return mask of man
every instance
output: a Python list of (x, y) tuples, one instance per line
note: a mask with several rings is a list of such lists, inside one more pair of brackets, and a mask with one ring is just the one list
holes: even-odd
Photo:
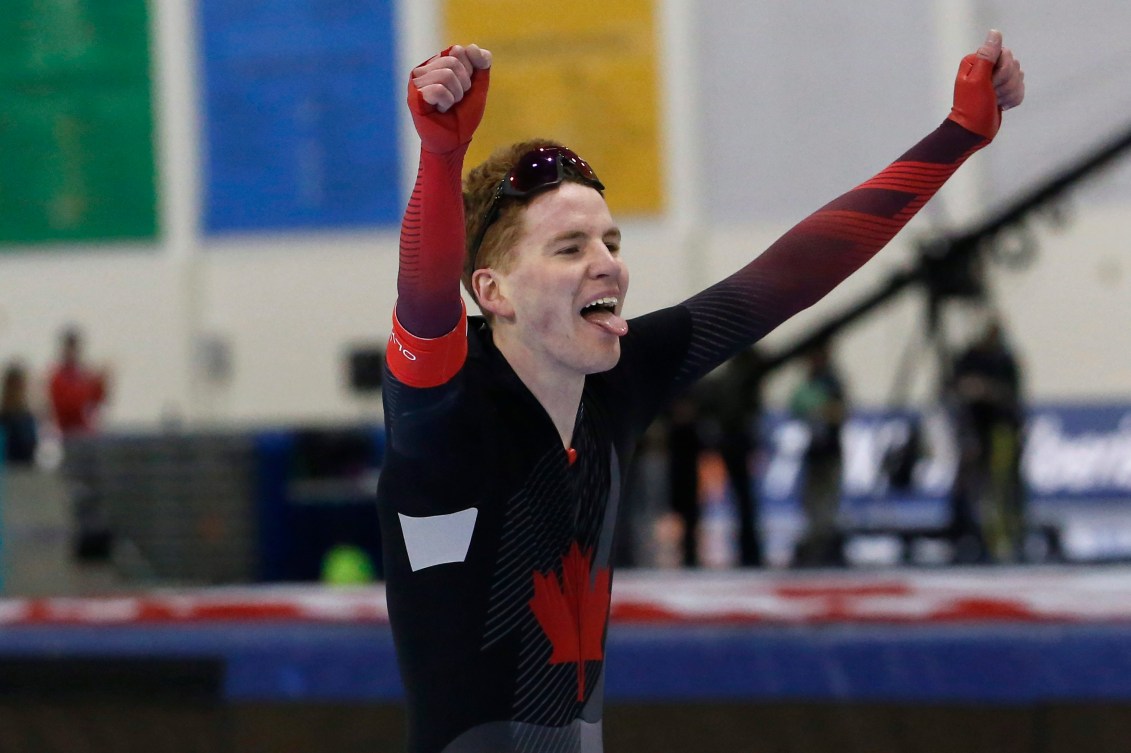
[(738, 564), (743, 567), (757, 567), (763, 565), (763, 557), (760, 524), (760, 500), (753, 487), (750, 463), (761, 451), (761, 422), (763, 410), (762, 383), (765, 376), (764, 358), (760, 350), (752, 346), (741, 351), (724, 366), (708, 400), (709, 412), (713, 412), (717, 431), (717, 449), (724, 464), (735, 504), (738, 527)]
[[(50, 375), (49, 392), (53, 421), (66, 441), (92, 433), (97, 429), (99, 410), (107, 397), (109, 380), (106, 373), (90, 368), (84, 361), (82, 332), (74, 326), (64, 329), (60, 336), (61, 356)], [(68, 477), (70, 481), (77, 528), (74, 543), (76, 559), (86, 562), (104, 561), (110, 556), (111, 536), (102, 502), (89, 478), (94, 471), (88, 454), (71, 452), (71, 447), (65, 447)]]
[[(410, 750), (415, 753), (600, 752), (613, 523), (635, 440), (673, 396), (798, 311), (815, 302), (883, 246), (964, 160), (996, 135), (1001, 108), (1019, 104), (1024, 93), (1021, 69), (994, 31), (980, 50), (962, 61), (952, 112), (943, 125), (877, 177), (817, 212), (732, 276), (676, 306), (628, 321), (621, 316), (629, 280), (620, 237), (595, 171), (575, 153), (549, 141), (532, 141), (501, 150), (469, 174), (461, 192), (462, 159), (485, 106), (492, 56), (474, 45), (452, 47), (412, 71), (408, 101), (422, 145), (419, 175), (402, 224), (398, 299), (388, 351), (385, 402), (388, 451), (378, 494), (390, 615), (406, 692)], [(466, 319), (458, 283), (461, 278), (484, 315)]]
[(809, 431), (801, 493), (801, 505), (806, 521), (806, 530), (796, 549), (793, 564), (799, 566), (835, 566), (844, 564), (843, 544), (838, 522), (841, 493), (842, 460), (841, 433), (847, 415), (846, 394), (843, 382), (833, 362), (829, 342), (821, 342), (813, 347), (806, 356), (806, 376), (791, 396), (790, 413), (805, 423)]
[(1025, 527), (1023, 482), (1020, 475), (1024, 410), (1021, 386), (1021, 367), (1005, 340), (1000, 323), (991, 320), (978, 339), (956, 358), (949, 385), (954, 412), (959, 461), (951, 493), (951, 534), (956, 547), (956, 562), (1015, 561), (1021, 557)]
[(82, 348), (82, 335), (77, 328), (69, 327), (63, 331), (60, 340), (61, 352), (59, 361), (51, 373), (49, 384), (49, 392), (54, 420), (59, 431), (65, 435), (86, 433), (95, 429), (98, 410), (107, 397), (107, 378), (104, 373), (90, 369), (83, 361)]

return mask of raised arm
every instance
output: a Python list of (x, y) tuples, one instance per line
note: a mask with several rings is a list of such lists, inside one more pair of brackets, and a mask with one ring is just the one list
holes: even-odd
[(444, 383), (457, 372), (466, 356), (460, 279), (465, 251), (465, 240), (461, 182), (463, 159), (473, 134), (483, 115), (489, 81), (490, 52), (473, 45), (451, 47), (413, 70), (408, 85), (408, 106), (422, 144), (417, 178), (401, 227), (397, 303), (387, 357), (393, 375), (410, 386), (427, 387)]
[(1000, 127), (1001, 111), (1020, 104), (1024, 95), (1024, 76), (1012, 53), (1002, 47), (1001, 33), (992, 30), (976, 53), (964, 57), (956, 80), (953, 105), (950, 116), (935, 130), (876, 176), (836, 199), (799, 223), (743, 269), (684, 303), (692, 314), (692, 342), (682, 377), (691, 380), (751, 342), (756, 341), (797, 312), (815, 303), (885, 246), (925, 204), (968, 157), (991, 141)]

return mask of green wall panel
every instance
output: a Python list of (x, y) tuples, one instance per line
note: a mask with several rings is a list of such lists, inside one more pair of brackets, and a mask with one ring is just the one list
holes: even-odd
[(0, 155), (4, 156), (0, 176), (0, 247), (30, 243), (153, 238), (157, 231), (155, 173), (149, 66), (148, 15), (145, 0), (4, 0), (4, 23), (0, 25)]

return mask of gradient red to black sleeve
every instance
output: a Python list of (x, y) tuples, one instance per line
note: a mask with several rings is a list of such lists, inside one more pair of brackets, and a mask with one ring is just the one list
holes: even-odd
[(402, 221), (399, 258), (398, 295), (393, 328), (386, 357), (391, 373), (406, 384), (417, 387), (429, 387), (443, 384), (458, 371), (466, 355), (465, 312), (460, 292), (460, 286), (465, 244), (461, 182), (464, 147), (442, 154), (422, 150), (416, 182)]
[(877, 175), (808, 216), (738, 272), (685, 302), (693, 321), (692, 340), (680, 381), (693, 380), (745, 345), (757, 341), (787, 319), (819, 300), (884, 247), (912, 218), (971, 154), (990, 142), (949, 119)]

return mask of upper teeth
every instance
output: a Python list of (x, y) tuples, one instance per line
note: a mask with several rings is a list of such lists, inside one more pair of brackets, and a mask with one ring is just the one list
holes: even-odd
[(604, 305), (611, 306), (615, 308), (618, 303), (618, 298), (610, 296), (598, 299), (585, 306), (585, 308), (590, 308), (596, 306), (600, 306)]

